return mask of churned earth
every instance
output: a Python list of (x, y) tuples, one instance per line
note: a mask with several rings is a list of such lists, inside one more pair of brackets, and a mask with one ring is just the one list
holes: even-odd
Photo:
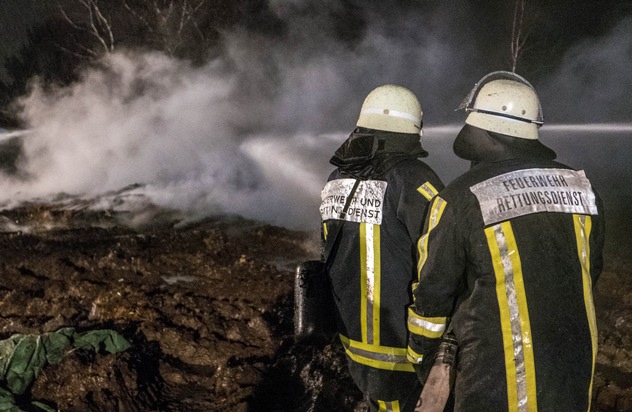
[[(17, 400), (25, 405), (36, 399), (61, 411), (313, 411), (365, 411), (361, 396), (347, 375), (344, 356), (336, 342), (297, 344), (293, 338), (293, 295), (294, 269), (299, 262), (318, 257), (318, 241), (315, 234), (284, 229), (235, 217), (221, 217), (189, 222), (173, 212), (149, 208), (141, 219), (122, 212), (92, 211), (87, 208), (32, 204), (0, 212), (0, 340), (15, 334), (41, 334), (69, 326), (81, 331), (113, 328), (132, 343), (131, 349), (113, 354), (75, 350), (67, 353), (60, 363), (46, 366), (28, 392)], [(630, 246), (629, 237), (615, 241), (629, 246), (609, 248), (604, 272), (596, 289), (600, 351), (598, 356), (594, 392), (594, 411), (632, 411), (632, 257), (625, 252)]]

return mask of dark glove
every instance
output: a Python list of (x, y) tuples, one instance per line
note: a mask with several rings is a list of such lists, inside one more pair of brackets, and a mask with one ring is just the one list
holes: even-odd
[(422, 386), (424, 385), (432, 368), (434, 364), (436, 352), (433, 352), (425, 354), (421, 363), (413, 363), (413, 367), (415, 371)]

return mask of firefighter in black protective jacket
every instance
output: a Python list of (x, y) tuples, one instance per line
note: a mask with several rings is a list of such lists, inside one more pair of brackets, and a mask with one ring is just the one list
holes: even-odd
[(592, 290), (602, 268), (604, 221), (602, 202), (583, 172), (553, 161), (555, 153), (538, 140), (538, 129), (542, 122), (542, 112), (535, 89), (523, 78), (510, 72), (494, 72), (484, 77), (474, 88), (464, 103), (470, 113), (454, 144), (454, 151), (460, 157), (474, 162), (472, 168), (450, 184), (434, 198), (419, 243), (419, 278), (414, 290), (415, 301), (409, 312), (408, 325), (410, 331), (409, 356), (420, 363), (434, 351), (447, 324), (459, 343), (455, 389), (455, 411), (589, 411), (597, 346), (597, 332)]
[[(347, 355), (350, 374), (360, 390), (364, 391), (372, 411), (412, 411), (419, 397), (421, 389), (412, 365), (407, 359), (406, 310), (412, 301), (411, 286), (416, 277), (415, 243), (421, 232), (425, 212), (430, 200), (444, 186), (436, 174), (420, 158), (428, 155), (420, 143), (422, 110), (419, 101), (409, 89), (395, 85), (384, 85), (373, 90), (364, 101), (355, 130), (329, 161), (338, 168), (332, 172), (322, 192), (321, 214), (324, 251), (331, 254), (329, 274), (336, 306), (339, 336)], [(342, 211), (349, 197), (348, 210), (343, 216)]]

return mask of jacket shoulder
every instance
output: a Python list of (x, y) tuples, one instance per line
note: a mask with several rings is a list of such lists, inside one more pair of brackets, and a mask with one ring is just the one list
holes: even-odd
[(433, 169), (420, 159), (407, 159), (402, 161), (392, 168), (389, 174), (412, 178), (422, 178), (434, 184), (439, 184), (443, 187), (440, 179)]

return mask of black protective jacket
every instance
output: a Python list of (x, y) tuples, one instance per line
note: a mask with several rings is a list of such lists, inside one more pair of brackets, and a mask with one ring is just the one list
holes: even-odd
[[(421, 232), (425, 212), (430, 200), (443, 186), (436, 174), (423, 162), (416, 157), (425, 155), (419, 144), (419, 135), (411, 136), (409, 143), (394, 147), (389, 145), (394, 142), (403, 143), (402, 136), (390, 136), (379, 133), (375, 136), (354, 133), (331, 160), (338, 167), (331, 175), (322, 192), (321, 214), (323, 226), (324, 251), (331, 250), (329, 273), (336, 305), (340, 338), (348, 355), (350, 372), (358, 387), (375, 399), (400, 399), (409, 395), (410, 387), (419, 385), (411, 363), (406, 360), (407, 335), (406, 324), (406, 309), (412, 301), (411, 285), (416, 276), (415, 243)], [(346, 216), (342, 221), (340, 213), (356, 179), (360, 181)]]
[(548, 159), (509, 159), (500, 161), (480, 163), (454, 181), (435, 198), (429, 211), (423, 235), (419, 240), (419, 279), (414, 288), (415, 303), (411, 306), (408, 322), (410, 333), (409, 354), (420, 361), (435, 350), (448, 323), (459, 343), (455, 397), (457, 411), (588, 411), (597, 349), (597, 331), (591, 290), (602, 268), (602, 251), (604, 239), (604, 220), (602, 202), (583, 173)]

